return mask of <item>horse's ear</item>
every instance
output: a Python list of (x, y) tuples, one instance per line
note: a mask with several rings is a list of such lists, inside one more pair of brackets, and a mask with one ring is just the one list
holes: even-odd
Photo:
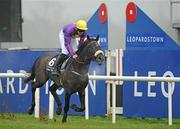
[(96, 40), (97, 42), (99, 39), (99, 35), (97, 35)]
[(87, 40), (90, 40), (90, 38), (88, 34), (87, 36)]

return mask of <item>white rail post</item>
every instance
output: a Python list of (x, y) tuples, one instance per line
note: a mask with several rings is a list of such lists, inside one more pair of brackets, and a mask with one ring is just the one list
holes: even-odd
[(36, 105), (35, 106), (35, 110), (34, 114), (35, 118), (39, 118), (40, 114), (39, 111), (40, 113), (40, 88), (37, 88), (35, 94), (35, 101)]
[(49, 119), (53, 119), (54, 115), (54, 99), (52, 94), (51, 93), (50, 91), (49, 93)]
[(168, 123), (170, 127), (172, 124), (172, 83), (174, 82), (168, 82)]
[(89, 118), (89, 107), (88, 94), (88, 85), (85, 90), (85, 119), (88, 120)]
[[(116, 76), (120, 76), (120, 70), (121, 72), (120, 67), (120, 49), (116, 49), (115, 52), (116, 66)], [(120, 84), (120, 81), (118, 79), (117, 84)]]
[(117, 82), (113, 81), (112, 92), (112, 122), (113, 124), (116, 123), (116, 83)]
[[(119, 61), (119, 65), (120, 75), (118, 76), (123, 76), (123, 49), (119, 49), (119, 58), (118, 56), (120, 63)], [(120, 85), (123, 85), (123, 81), (120, 81)]]
[[(110, 115), (111, 111), (110, 112), (111, 107), (110, 102), (110, 84), (107, 80), (106, 82), (107, 86), (107, 94), (106, 92), (107, 96), (107, 103), (106, 101), (107, 105), (107, 116)], [(111, 51), (109, 50), (106, 52), (107, 56), (107, 63), (106, 61), (107, 69), (107, 76), (110, 76), (111, 67), (110, 69), (111, 65)]]

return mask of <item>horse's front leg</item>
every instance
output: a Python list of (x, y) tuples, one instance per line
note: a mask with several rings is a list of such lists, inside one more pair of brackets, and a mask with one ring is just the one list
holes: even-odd
[(54, 98), (56, 102), (58, 107), (57, 106), (56, 114), (59, 115), (60, 115), (62, 110), (61, 106), (62, 104), (56, 92), (56, 91), (58, 88), (58, 86), (54, 83), (49, 89)]
[(81, 102), (81, 106), (79, 109), (79, 106), (78, 108), (76, 104), (72, 104), (71, 107), (74, 111), (79, 112), (83, 112), (85, 109), (85, 90), (81, 91), (78, 92), (80, 101)]
[(64, 113), (62, 121), (63, 123), (67, 121), (67, 113), (69, 109), (69, 103), (71, 94), (70, 94), (66, 92), (65, 95), (65, 102)]

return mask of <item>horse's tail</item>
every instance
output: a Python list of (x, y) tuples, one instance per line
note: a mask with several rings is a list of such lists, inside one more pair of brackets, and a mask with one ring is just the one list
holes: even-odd
[(29, 76), (23, 80), (25, 81), (23, 82), (27, 83), (32, 80), (34, 80), (35, 76), (35, 72), (34, 71), (35, 65), (33, 63), (33, 67), (32, 67), (30, 76)]
[(37, 58), (34, 63), (31, 69), (31, 70), (30, 74), (31, 72), (30, 76), (24, 79), (24, 82), (27, 83), (32, 80), (34, 80), (35, 76), (35, 65), (39, 58)]

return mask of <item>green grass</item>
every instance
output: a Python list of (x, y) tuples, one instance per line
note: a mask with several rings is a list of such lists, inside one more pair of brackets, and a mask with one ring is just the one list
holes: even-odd
[(173, 125), (168, 127), (168, 123), (167, 119), (159, 119), (161, 120), (153, 119), (144, 119), (126, 118), (122, 116), (117, 116), (116, 123), (117, 124), (112, 124), (112, 120), (111, 117), (90, 117), (90, 120), (85, 120), (83, 116), (68, 116), (68, 122), (64, 124), (61, 123), (62, 116), (55, 116), (54, 120), (49, 120), (47, 115), (41, 115), (41, 117), (37, 119), (32, 116), (25, 114), (13, 114), (8, 113), (4, 114), (0, 114), (0, 129), (180, 129), (180, 119), (173, 119)]

